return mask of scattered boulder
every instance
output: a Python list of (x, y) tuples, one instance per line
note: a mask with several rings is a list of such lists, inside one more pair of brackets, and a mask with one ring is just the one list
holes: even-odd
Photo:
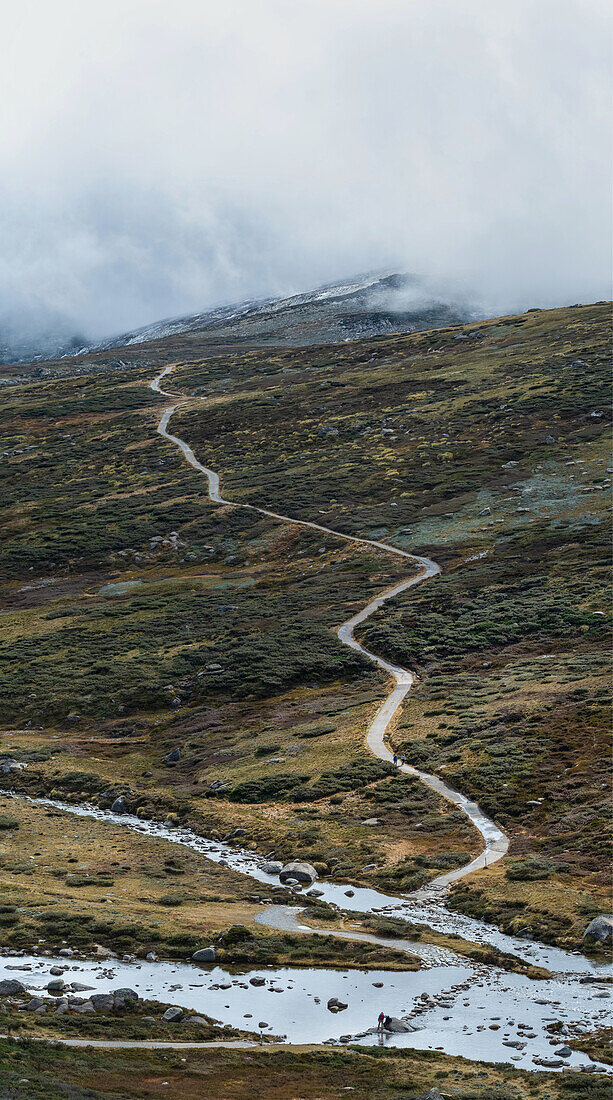
[(116, 953), (109, 949), (101, 945), (97, 944), (95, 946), (95, 955), (100, 958), (117, 958)]
[(255, 976), (249, 979), (249, 984), (255, 987), (263, 986), (265, 983), (265, 978), (260, 976)]
[(50, 968), (49, 973), (53, 976), (62, 976), (64, 972), (64, 968), (56, 966)]
[(197, 951), (192, 954), (192, 961), (200, 963), (207, 963), (215, 961), (215, 948), (211, 946), (197, 950)]
[(33, 997), (25, 1006), (26, 1011), (38, 1011), (42, 1008), (44, 1010), (47, 1008), (43, 999), (39, 997)]
[(71, 1010), (79, 1014), (95, 1014), (96, 1010), (90, 999), (81, 1004), (77, 1005), (71, 1006)]
[(112, 813), (119, 814), (124, 814), (128, 813), (128, 808), (126, 800), (124, 796), (120, 796), (114, 800), (110, 808)]
[(53, 993), (57, 993), (61, 992), (64, 988), (65, 984), (63, 978), (55, 978), (46, 984), (46, 988), (48, 992)]
[(97, 1012), (107, 1013), (112, 1011), (115, 1006), (114, 996), (111, 992), (106, 994), (93, 994), (90, 999), (91, 1002)]
[(391, 1017), (385, 1026), (385, 1030), (392, 1033), (406, 1033), (415, 1030), (411, 1025), (406, 1022), (394, 1017)]
[(167, 763), (175, 763), (180, 761), (181, 757), (181, 753), (179, 748), (175, 748), (164, 757), (164, 761)]
[(113, 996), (115, 1007), (121, 1007), (128, 1001), (136, 1002), (139, 1000), (139, 996), (133, 989), (126, 987), (113, 991)]
[(272, 875), (279, 875), (283, 868), (283, 864), (278, 861), (271, 861), (263, 864), (262, 870), (266, 873)]
[(199, 1027), (207, 1027), (210, 1023), (203, 1017), (198, 1015), (194, 1015), (185, 1019), (184, 1022)]
[(173, 1007), (168, 1008), (164, 1013), (162, 1017), (163, 1022), (177, 1023), (181, 1021), (184, 1015), (183, 1010), (179, 1007)]
[(13, 996), (25, 993), (26, 989), (25, 985), (20, 981), (13, 979), (6, 979), (1, 981), (0, 982), (0, 996)]
[(443, 1096), (437, 1088), (432, 1088), (426, 1093), (417, 1099), (419, 1100), (444, 1100)]
[(336, 1013), (341, 1011), (347, 1009), (348, 1004), (341, 1001), (335, 997), (331, 997), (327, 1002), (327, 1007), (330, 1012)]
[(557, 1057), (566, 1059), (571, 1057), (573, 1052), (571, 1048), (565, 1045), (564, 1045), (554, 1052), (555, 1056)]
[(279, 873), (280, 881), (285, 882), (289, 879), (293, 879), (299, 882), (311, 884), (318, 878), (318, 874), (314, 867), (308, 863), (296, 861), (291, 861), (285, 865)]
[(585, 931), (583, 938), (597, 942), (602, 943), (613, 941), (613, 914), (603, 914), (596, 917), (590, 922)]

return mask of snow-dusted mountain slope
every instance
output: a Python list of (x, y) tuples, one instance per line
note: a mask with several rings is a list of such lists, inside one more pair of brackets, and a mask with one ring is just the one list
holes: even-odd
[(414, 276), (388, 273), (362, 276), (281, 299), (254, 300), (217, 308), (193, 315), (161, 321), (102, 342), (83, 351), (128, 347), (188, 333), (200, 333), (217, 341), (279, 345), (298, 345), (327, 342), (334, 343), (377, 335), (445, 326), (471, 319), (477, 315), (465, 306), (440, 300), (426, 293)]

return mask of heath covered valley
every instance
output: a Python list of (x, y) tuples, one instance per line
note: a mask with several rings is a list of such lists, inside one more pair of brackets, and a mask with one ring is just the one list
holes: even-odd
[(610, 909), (609, 307), (598, 303), (337, 343), (274, 346), (258, 328), (193, 340), (173, 334), (68, 358), (4, 367), (1, 477), (4, 506), (0, 684), (0, 1079), (10, 1097), (251, 1097), (255, 1073), (271, 1097), (415, 1097), (597, 1099), (609, 1095)]

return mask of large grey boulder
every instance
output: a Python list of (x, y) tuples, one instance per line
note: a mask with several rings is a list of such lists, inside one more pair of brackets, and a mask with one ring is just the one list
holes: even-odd
[(602, 943), (613, 941), (613, 914), (602, 914), (593, 919), (587, 927), (584, 933), (584, 939), (592, 940)]
[(110, 1012), (114, 1009), (115, 1003), (113, 994), (93, 994), (90, 999), (96, 1011), (105, 1013)]
[(331, 1012), (336, 1013), (341, 1011), (347, 1009), (348, 1005), (337, 998), (332, 996), (327, 1003), (327, 1007)]
[(174, 763), (180, 761), (181, 757), (181, 753), (179, 748), (175, 748), (164, 757), (164, 761), (167, 763)]
[(391, 1017), (385, 1027), (386, 1031), (394, 1033), (404, 1033), (416, 1030), (413, 1026), (404, 1021), (394, 1017)]
[(139, 1000), (139, 996), (135, 991), (128, 987), (124, 987), (113, 991), (112, 992), (115, 1007), (120, 1008), (124, 1006), (126, 1002), (136, 1002)]
[(289, 879), (293, 879), (299, 882), (304, 883), (312, 884), (318, 877), (317, 871), (309, 863), (293, 861), (286, 864), (279, 873), (280, 880), (284, 882)]
[(272, 875), (279, 875), (283, 868), (283, 864), (278, 861), (269, 861), (263, 865), (262, 870), (266, 873)]
[(120, 796), (114, 800), (110, 808), (112, 813), (119, 814), (124, 814), (128, 813), (128, 807), (124, 796)]
[(12, 996), (21, 994), (26, 992), (26, 986), (21, 982), (14, 979), (8, 979), (0, 981), (0, 996)]
[(184, 1014), (182, 1009), (178, 1007), (169, 1007), (164, 1013), (162, 1017), (163, 1021), (172, 1023), (179, 1022), (183, 1019)]
[(215, 948), (211, 946), (200, 949), (193, 953), (192, 957), (192, 961), (203, 963), (215, 962)]
[(61, 992), (64, 988), (65, 984), (63, 978), (55, 978), (47, 983), (46, 988), (48, 992), (53, 993), (57, 993)]

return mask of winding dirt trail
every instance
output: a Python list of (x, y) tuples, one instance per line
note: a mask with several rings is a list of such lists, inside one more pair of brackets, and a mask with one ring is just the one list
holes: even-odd
[[(366, 743), (373, 755), (387, 762), (393, 762), (393, 755), (385, 742), (385, 734), (416, 678), (411, 671), (395, 665), (365, 648), (355, 639), (354, 630), (389, 600), (410, 588), (440, 574), (440, 567), (430, 559), (412, 554), (388, 543), (346, 534), (312, 521), (294, 518), (272, 510), (241, 502), (232, 501), (222, 496), (219, 474), (199, 462), (190, 446), (179, 437), (169, 432), (168, 425), (176, 409), (189, 403), (190, 398), (162, 388), (161, 383), (176, 368), (174, 364), (167, 367), (151, 381), (150, 388), (157, 393), (177, 401), (165, 409), (157, 427), (158, 434), (179, 448), (188, 464), (207, 478), (209, 497), (213, 502), (243, 508), (292, 525), (313, 529), (358, 545), (368, 546), (414, 563), (419, 567), (419, 572), (387, 589), (370, 602), (357, 614), (336, 629), (340, 641), (372, 662), (395, 681), (395, 685), (375, 716), (367, 732)], [(485, 843), (483, 851), (466, 865), (435, 879), (415, 896), (428, 897), (444, 890), (453, 882), (502, 858), (508, 850), (509, 839), (481, 810), (477, 804), (449, 786), (440, 778), (405, 764), (398, 766), (404, 773), (418, 778), (432, 790), (462, 810), (481, 834)]]

